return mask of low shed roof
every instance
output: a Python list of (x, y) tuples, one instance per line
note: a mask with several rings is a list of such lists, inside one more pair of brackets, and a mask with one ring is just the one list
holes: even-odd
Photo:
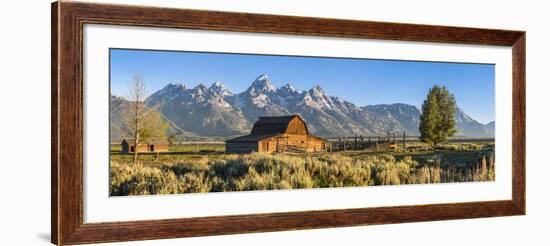
[(227, 140), (225, 141), (228, 142), (256, 142), (262, 139), (268, 138), (277, 135), (275, 134), (268, 134), (264, 135), (248, 135), (242, 136), (235, 138)]
[[(168, 141), (163, 140), (159, 139), (151, 139), (143, 141), (141, 143), (151, 144), (155, 145), (162, 144), (168, 144)], [(129, 145), (135, 145), (135, 139), (133, 138), (127, 138), (122, 141), (122, 142), (126, 141)]]
[[(242, 136), (235, 138), (227, 140), (225, 141), (228, 142), (256, 142), (263, 139), (276, 136), (280, 134), (268, 134), (266, 135), (248, 135)], [(313, 138), (324, 141), (326, 141), (326, 139), (313, 135), (309, 134), (308, 137)], [(286, 135), (280, 135), (283, 137), (289, 137)]]

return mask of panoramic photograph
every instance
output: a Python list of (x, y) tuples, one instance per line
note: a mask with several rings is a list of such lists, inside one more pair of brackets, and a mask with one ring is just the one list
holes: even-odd
[(274, 55), (121, 49), (110, 49), (109, 142), (109, 195), (122, 196), (329, 188), (495, 181), (495, 64), (489, 64)]

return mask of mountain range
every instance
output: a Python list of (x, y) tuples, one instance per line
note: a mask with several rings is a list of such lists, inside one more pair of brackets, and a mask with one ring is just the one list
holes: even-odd
[[(307, 90), (298, 90), (289, 84), (277, 88), (271, 84), (267, 75), (260, 75), (245, 91), (235, 94), (230, 91), (220, 82), (216, 82), (208, 87), (202, 84), (192, 88), (188, 88), (184, 85), (171, 83), (147, 97), (146, 105), (157, 108), (165, 119), (170, 122), (170, 133), (177, 133), (180, 138), (209, 137), (216, 137), (225, 138), (249, 133), (254, 122), (261, 116), (274, 116), (298, 114), (306, 121), (309, 131), (313, 134), (326, 137), (362, 135), (384, 135), (390, 132), (405, 132), (409, 135), (419, 136), (418, 128), (421, 111), (412, 105), (402, 103), (361, 106), (356, 105), (339, 97), (328, 95), (319, 85)], [(458, 108), (455, 116), (458, 131), (457, 136), (478, 137), (494, 137), (494, 122), (483, 124), (471, 118), (462, 109)], [(123, 139), (124, 125), (120, 117), (121, 107), (127, 102), (123, 97), (111, 96), (111, 139)]]

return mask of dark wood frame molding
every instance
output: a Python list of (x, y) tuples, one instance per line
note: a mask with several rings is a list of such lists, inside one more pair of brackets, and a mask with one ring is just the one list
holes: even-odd
[[(525, 31), (516, 31), (362, 21), (225, 12), (119, 5), (96, 4), (60, 1), (52, 4), (51, 69), (52, 100), (51, 206), (51, 216), (52, 242), (58, 245), (137, 240), (288, 230), (442, 220), (519, 215), (525, 215)], [(347, 209), (227, 216), (103, 223), (83, 223), (83, 75), (82, 71), (83, 29), (84, 24), (99, 24), (212, 30), (340, 37), (367, 39), (394, 40), (503, 46), (512, 47), (513, 73), (513, 145), (512, 161), (513, 169), (512, 199), (498, 201)]]

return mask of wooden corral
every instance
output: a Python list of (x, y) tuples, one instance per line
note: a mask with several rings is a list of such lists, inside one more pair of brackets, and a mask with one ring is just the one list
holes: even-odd
[(402, 141), (401, 142), (395, 133), (391, 134), (389, 132), (387, 136), (365, 136), (357, 135), (350, 137), (339, 137), (333, 138), (329, 140), (329, 151), (333, 152), (344, 151), (358, 150), (365, 151), (384, 151), (396, 149), (400, 144), (405, 148), (405, 142), (406, 136), (403, 131)]
[(325, 139), (309, 134), (305, 121), (297, 115), (290, 116), (270, 117), (260, 117), (258, 121), (254, 124), (251, 134), (231, 139), (226, 141), (226, 153), (241, 153), (264, 152), (268, 153), (279, 152), (323, 152), (327, 150), (328, 143)]
[[(139, 143), (137, 147), (138, 154), (139, 153), (149, 153), (168, 152), (169, 150), (169, 143), (166, 141), (154, 139), (152, 140), (145, 140)], [(121, 143), (122, 148), (121, 152), (124, 153), (133, 153), (136, 149), (135, 143), (135, 139), (127, 138), (128, 139), (124, 139)]]
[[(364, 136), (360, 135), (350, 136), (344, 136), (328, 138), (328, 146), (327, 150), (331, 152), (348, 151), (386, 151), (400, 149), (407, 150), (407, 143), (415, 143), (421, 141), (420, 136), (415, 136), (407, 135), (406, 132), (389, 132), (384, 136)], [(448, 142), (453, 143), (489, 142), (494, 142), (494, 138), (488, 137), (474, 138), (457, 136), (448, 138)]]

